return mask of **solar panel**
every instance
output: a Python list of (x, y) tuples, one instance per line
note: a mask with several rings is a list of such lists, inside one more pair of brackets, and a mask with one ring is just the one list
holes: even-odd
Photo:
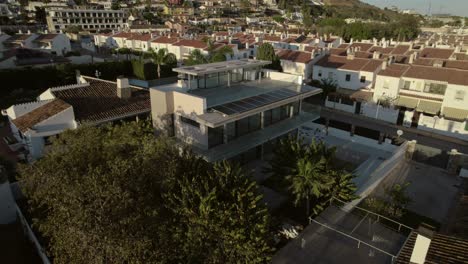
[(236, 101), (213, 107), (212, 109), (222, 113), (226, 115), (231, 115), (240, 113), (248, 111), (268, 104), (276, 102), (298, 95), (300, 93), (295, 91), (284, 88), (277, 90), (273, 91), (263, 94), (243, 99)]

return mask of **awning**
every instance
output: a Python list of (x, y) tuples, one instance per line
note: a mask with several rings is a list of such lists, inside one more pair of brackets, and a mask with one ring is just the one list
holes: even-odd
[(420, 100), (419, 105), (418, 103), (417, 109), (418, 111), (430, 114), (436, 114), (440, 111), (442, 104), (441, 102), (436, 102), (424, 100)]
[(373, 93), (368, 91), (359, 90), (350, 95), (351, 99), (358, 101), (362, 101), (366, 102), (371, 100), (373, 96)]
[(468, 110), (465, 110), (456, 108), (448, 107), (444, 107), (443, 109), (443, 113), (444, 117), (450, 119), (459, 121), (463, 121), (467, 119), (468, 117)]
[(416, 99), (408, 97), (400, 96), (396, 101), (396, 105), (405, 107), (415, 109), (418, 104), (418, 99)]

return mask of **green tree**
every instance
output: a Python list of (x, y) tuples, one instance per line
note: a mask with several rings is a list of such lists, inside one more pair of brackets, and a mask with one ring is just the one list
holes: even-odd
[(265, 67), (265, 68), (282, 71), (281, 63), (279, 58), (276, 54), (274, 48), (271, 44), (267, 43), (264, 43), (258, 47), (257, 50), (257, 54), (256, 58), (260, 60), (265, 60), (273, 62)]
[(327, 174), (325, 163), (327, 162), (323, 157), (317, 161), (308, 160), (308, 155), (306, 157), (299, 159), (293, 174), (286, 176), (286, 180), (290, 182), (290, 186), (289, 188), (294, 198), (294, 202), (297, 206), (301, 201), (306, 200), (306, 217), (310, 216), (310, 199), (312, 196), (317, 199), (324, 195), (324, 193), (328, 191), (331, 186), (331, 179)]
[(158, 78), (161, 78), (161, 65), (167, 65), (176, 66), (177, 64), (177, 60), (175, 54), (171, 53), (169, 53), (167, 49), (163, 48), (162, 49), (158, 49), (156, 52), (154, 49), (150, 49), (150, 55), (149, 55), (152, 59), (152, 60), (157, 66), (157, 70)]
[(355, 186), (352, 180), (355, 176), (351, 173), (334, 169), (333, 164), (335, 157), (336, 148), (328, 148), (323, 141), (317, 141), (313, 140), (308, 146), (302, 139), (294, 137), (289, 137), (280, 141), (273, 150), (273, 157), (264, 172), (271, 173), (271, 177), (281, 185), (287, 187), (289, 194), (296, 206), (306, 201), (306, 210), (307, 216), (310, 216), (310, 208), (313, 208), (313, 213), (318, 214), (322, 211), (327, 203), (334, 197), (338, 198), (345, 201), (349, 201), (354, 199)]
[(202, 52), (198, 49), (193, 49), (195, 50), (191, 51), (187, 59), (185, 60), (184, 64), (187, 65), (195, 65), (208, 63), (208, 60), (206, 56), (202, 54)]
[(256, 183), (246, 176), (239, 167), (225, 163), (212, 165), (187, 150), (180, 150), (169, 138), (160, 137), (155, 139), (150, 121), (112, 126), (92, 127), (83, 126), (76, 130), (68, 131), (53, 139), (51, 148), (46, 156), (32, 165), (20, 166), (20, 184), (26, 195), (36, 218), (35, 224), (48, 242), (48, 251), (56, 263), (232, 263), (265, 263), (271, 255), (269, 227), (269, 216), (258, 192)]

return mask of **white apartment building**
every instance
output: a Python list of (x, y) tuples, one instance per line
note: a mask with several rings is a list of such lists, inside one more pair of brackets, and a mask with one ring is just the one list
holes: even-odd
[(47, 10), (47, 21), (48, 29), (52, 32), (57, 32), (66, 29), (66, 27), (72, 25), (81, 27), (83, 30), (96, 31), (106, 29), (123, 29), (128, 27), (128, 15), (125, 11), (119, 10), (110, 10), (88, 9), (59, 9), (51, 8)]
[(83, 123), (95, 125), (122, 120), (135, 120), (148, 117), (150, 110), (150, 99), (148, 91), (129, 85), (127, 78), (121, 78), (114, 82), (78, 75), (77, 84), (50, 88), (39, 95), (36, 101), (12, 106), (2, 111), (2, 114), (8, 117), (11, 129), (16, 140), (13, 145), (22, 147), (26, 160), (30, 161), (43, 157), (50, 137), (59, 134), (68, 129), (75, 129)]
[(301, 109), (303, 99), (321, 93), (321, 89), (304, 85), (300, 76), (276, 72), (262, 71), (261, 67), (271, 62), (265, 61), (242, 59), (208, 64), (175, 68), (174, 71), (179, 73), (180, 80), (177, 84), (154, 87), (150, 89), (151, 102), (153, 123), (157, 131), (174, 136), (179, 143), (191, 145), (194, 151), (209, 161), (232, 159), (242, 162), (262, 157), (264, 153), (271, 151), (272, 146), (276, 139), (290, 133), (296, 133), (297, 129), (305, 123), (317, 119), (319, 114), (303, 113)]

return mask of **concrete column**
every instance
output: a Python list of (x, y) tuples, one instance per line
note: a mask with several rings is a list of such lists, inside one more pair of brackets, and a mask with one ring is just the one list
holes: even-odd
[(382, 144), (384, 140), (384, 133), (380, 132), (379, 137), (379, 142), (377, 143)]
[(262, 111), (261, 114), (261, 129), (265, 128), (264, 127), (264, 111)]
[(231, 71), (228, 71), (228, 79), (227, 86), (230, 87), (231, 85)]
[(350, 136), (352, 136), (350, 137), (354, 136), (355, 130), (355, 126), (353, 123), (351, 126)]
[(223, 127), (223, 143), (226, 144), (228, 143), (228, 135), (227, 130), (228, 132), (227, 125), (228, 124), (224, 124)]
[(456, 149), (452, 149), (449, 153), (449, 157), (447, 165), (447, 170), (449, 174), (457, 174), (459, 168), (461, 164), (461, 153), (459, 153)]
[(188, 75), (188, 88), (190, 91), (191, 87), (191, 75)]
[(328, 135), (328, 129), (330, 121), (330, 119), (328, 118), (326, 118), (325, 126), (326, 130), (326, 135)]
[(417, 141), (415, 140), (411, 140), (413, 141), (408, 141), (408, 144), (406, 152), (406, 158), (409, 160), (411, 160), (413, 156), (416, 149)]

